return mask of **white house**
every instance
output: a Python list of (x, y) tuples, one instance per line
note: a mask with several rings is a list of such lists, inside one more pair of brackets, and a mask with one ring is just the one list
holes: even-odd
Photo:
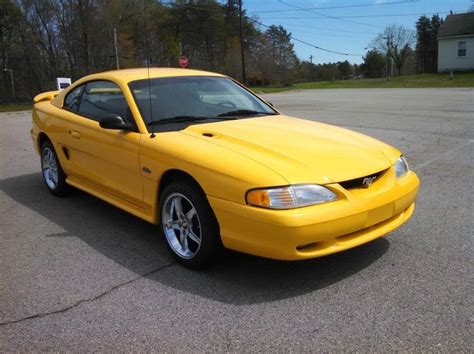
[(438, 33), (438, 72), (457, 71), (470, 71), (474, 70), (474, 12), (470, 13), (452, 14), (447, 16)]

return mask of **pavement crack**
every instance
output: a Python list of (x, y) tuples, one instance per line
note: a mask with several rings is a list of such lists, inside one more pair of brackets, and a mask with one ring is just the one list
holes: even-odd
[(452, 149), (444, 152), (440, 154), (435, 158), (431, 159), (419, 164), (414, 166), (414, 169), (419, 170), (433, 163), (450, 156), (453, 153), (473, 143), (474, 143), (474, 140), (468, 140), (468, 141), (455, 147)]
[(28, 320), (45, 317), (52, 315), (66, 312), (77, 307), (82, 304), (87, 303), (93, 302), (100, 299), (114, 291), (120, 288), (128, 285), (138, 280), (152, 275), (166, 268), (173, 266), (176, 263), (169, 263), (154, 269), (148, 272), (133, 278), (125, 282), (118, 284), (95, 296), (91, 298), (83, 299), (76, 302), (71, 305), (57, 310), (45, 312), (27, 316), (19, 319), (16, 319), (3, 322), (0, 322), (0, 326), (3, 326), (22, 322)]

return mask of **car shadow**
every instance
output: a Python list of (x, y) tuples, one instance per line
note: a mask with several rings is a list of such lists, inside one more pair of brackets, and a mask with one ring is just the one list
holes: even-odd
[[(165, 268), (158, 272), (151, 273), (148, 278), (179, 290), (217, 301), (234, 304), (249, 304), (275, 301), (293, 297), (316, 291), (338, 282), (368, 267), (383, 255), (391, 245), (387, 239), (380, 238), (368, 244), (334, 255), (307, 261), (287, 262), (270, 260), (229, 251), (213, 266), (197, 271), (187, 269), (179, 265)], [(158, 236), (156, 227), (90, 195), (76, 190), (67, 198), (56, 198), (45, 189), (40, 172), (1, 180), (0, 189), (11, 198), (62, 228), (64, 232), (50, 234), (42, 237), (77, 237), (95, 250), (136, 274), (147, 274), (152, 269), (174, 262), (166, 249), (164, 240)]]

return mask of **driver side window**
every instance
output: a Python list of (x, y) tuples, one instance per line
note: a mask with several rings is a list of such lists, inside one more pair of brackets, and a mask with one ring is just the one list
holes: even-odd
[(94, 81), (86, 84), (79, 107), (78, 113), (93, 120), (98, 121), (112, 114), (116, 114), (122, 117), (124, 120), (133, 122), (126, 100), (121, 90), (115, 83), (108, 81)]

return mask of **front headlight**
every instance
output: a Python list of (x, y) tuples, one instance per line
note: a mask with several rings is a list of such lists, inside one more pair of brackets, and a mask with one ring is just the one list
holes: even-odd
[(409, 170), (409, 167), (405, 157), (401, 156), (402, 157), (399, 157), (395, 163), (395, 169), (397, 178), (399, 178), (406, 174)]
[(289, 209), (296, 208), (333, 201), (337, 199), (337, 195), (325, 187), (318, 185), (295, 185), (291, 186), (263, 189), (254, 189), (247, 192), (246, 198), (246, 202), (251, 205), (261, 207), (273, 209)]

